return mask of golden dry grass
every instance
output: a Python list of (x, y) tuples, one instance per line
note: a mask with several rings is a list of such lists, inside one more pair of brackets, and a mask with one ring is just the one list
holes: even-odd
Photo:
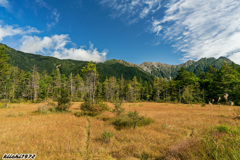
[[(10, 104), (8, 108), (0, 109), (0, 157), (5, 153), (37, 153), (37, 159), (116, 159), (139, 159), (146, 155), (161, 159), (165, 155), (170, 151), (179, 150), (183, 145), (187, 146), (188, 139), (199, 136), (205, 130), (217, 125), (224, 124), (239, 126), (239, 120), (233, 120), (233, 110), (237, 107), (225, 106), (213, 106), (212, 110), (209, 105), (202, 107), (198, 105), (170, 104), (160, 103), (124, 103), (123, 106), (127, 111), (132, 111), (136, 109), (140, 114), (153, 119), (155, 122), (148, 126), (135, 129), (123, 129), (119, 131), (112, 126), (109, 121), (103, 121), (101, 117), (110, 117), (115, 116), (111, 113), (106, 111), (103, 115), (96, 117), (76, 117), (71, 113), (79, 110), (80, 103), (74, 103), (70, 110), (72, 112), (66, 113), (40, 114), (34, 113), (41, 104)], [(110, 143), (104, 143), (101, 139), (101, 134), (103, 130), (111, 131), (116, 134)], [(113, 107), (112, 103), (107, 105)]]

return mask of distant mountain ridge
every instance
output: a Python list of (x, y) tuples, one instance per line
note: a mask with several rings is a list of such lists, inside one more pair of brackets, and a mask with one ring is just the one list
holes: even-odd
[[(158, 77), (169, 78), (167, 79), (173, 78), (177, 75), (178, 71), (181, 67), (185, 67), (189, 71), (197, 74), (198, 70), (206, 72), (210, 65), (215, 68), (219, 69), (226, 63), (234, 63), (226, 57), (221, 57), (217, 59), (213, 58), (203, 58), (197, 61), (190, 60), (182, 64), (177, 65), (173, 65), (165, 64), (158, 62), (145, 62), (139, 65), (128, 62), (121, 60), (112, 59), (104, 62), (105, 63), (97, 63), (97, 69), (99, 73), (101, 81), (107, 77), (114, 76), (119, 79), (123, 75), (125, 79), (129, 80), (136, 76), (139, 80), (148, 81), (153, 81), (154, 76)], [(65, 60), (61, 60), (54, 57), (38, 55), (34, 54), (26, 53), (13, 49), (5, 45), (7, 49), (6, 53), (10, 56), (10, 64), (18, 67), (18, 68), (27, 72), (32, 70), (34, 65), (36, 66), (39, 72), (47, 71), (48, 74), (50, 74), (55, 70), (57, 66), (61, 64), (60, 71), (67, 76), (71, 73), (76, 74), (81, 74), (81, 70), (83, 66), (84, 66), (89, 62), (85, 61), (71, 60), (69, 59)]]
[(170, 79), (170, 77), (173, 78), (177, 75), (178, 71), (181, 67), (185, 67), (188, 71), (197, 74), (198, 70), (200, 70), (206, 72), (210, 65), (215, 68), (218, 69), (219, 69), (226, 63), (230, 64), (234, 62), (225, 57), (221, 57), (217, 59), (213, 58), (203, 58), (197, 61), (190, 60), (182, 64), (177, 65), (173, 65), (165, 64), (158, 62), (150, 62), (146, 61), (139, 65), (130, 63), (127, 62), (122, 60), (117, 60), (120, 62), (118, 63), (123, 63), (123, 64), (140, 68), (145, 71), (156, 77), (161, 77)]

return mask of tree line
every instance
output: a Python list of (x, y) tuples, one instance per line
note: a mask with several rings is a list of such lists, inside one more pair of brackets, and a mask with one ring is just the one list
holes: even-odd
[(12, 102), (27, 101), (38, 102), (50, 99), (56, 100), (62, 91), (63, 90), (67, 93), (71, 101), (83, 101), (87, 99), (92, 101), (94, 103), (100, 100), (113, 102), (117, 100), (128, 102), (148, 101), (186, 103), (219, 103), (226, 104), (232, 102), (240, 106), (240, 67), (235, 64), (228, 64), (226, 63), (218, 70), (210, 66), (206, 72), (199, 71), (197, 75), (187, 71), (183, 66), (178, 72), (177, 77), (169, 81), (165, 78), (155, 77), (153, 82), (145, 81), (136, 78), (136, 76), (131, 80), (125, 80), (123, 75), (119, 78), (113, 77), (107, 77), (104, 81), (100, 81), (99, 75), (97, 72), (96, 65), (92, 62), (90, 62), (85, 66), (81, 70), (83, 77), (79, 74), (73, 75), (72, 73), (67, 76), (60, 73), (58, 66), (49, 76), (46, 71), (39, 73), (37, 71), (37, 66), (34, 65), (31, 72), (26, 72), (15, 67), (9, 65), (8, 61), (8, 57), (5, 53), (5, 49), (2, 45), (0, 48), (0, 99), (3, 101)]

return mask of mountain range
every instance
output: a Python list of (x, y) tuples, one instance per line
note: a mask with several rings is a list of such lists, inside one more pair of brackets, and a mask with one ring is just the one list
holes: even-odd
[[(113, 59), (106, 61), (102, 63), (96, 63), (97, 69), (100, 76), (100, 80), (104, 80), (107, 77), (114, 76), (117, 78), (121, 78), (122, 74), (126, 80), (131, 80), (135, 75), (139, 80), (148, 81), (153, 81), (153, 77), (173, 78), (177, 75), (178, 71), (181, 67), (185, 67), (189, 71), (197, 74), (198, 70), (206, 72), (210, 65), (217, 69), (221, 68), (225, 63), (234, 63), (226, 57), (221, 57), (217, 59), (213, 58), (203, 58), (197, 61), (190, 60), (182, 64), (177, 65), (173, 65), (165, 64), (158, 62), (145, 62), (139, 65), (124, 61), (125, 60), (119, 60)], [(81, 75), (81, 68), (89, 62), (85, 61), (71, 60), (69, 59), (63, 60), (53, 57), (21, 52), (7, 46), (3, 44), (6, 48), (6, 53), (9, 55), (10, 59), (9, 63), (13, 66), (17, 66), (18, 68), (27, 72), (30, 71), (30, 73), (35, 65), (39, 73), (46, 71), (49, 75), (55, 70), (57, 66), (61, 65), (59, 68), (61, 73), (67, 76), (71, 73), (75, 74), (79, 73)]]

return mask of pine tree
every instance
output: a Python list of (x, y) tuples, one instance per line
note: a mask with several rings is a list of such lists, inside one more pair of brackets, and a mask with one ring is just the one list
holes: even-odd
[(0, 48), (0, 89), (1, 93), (4, 93), (1, 95), (0, 96), (4, 96), (6, 97), (7, 81), (7, 77), (10, 73), (9, 74), (10, 66), (8, 63), (9, 58), (8, 58), (7, 54), (5, 54), (6, 49), (5, 46), (1, 45)]
[(98, 76), (96, 68), (96, 66), (92, 61), (88, 63), (87, 66), (83, 67), (82, 70), (81, 70), (84, 75), (86, 83), (86, 85), (88, 88), (88, 94), (89, 98), (92, 103), (95, 103), (95, 94), (97, 86), (97, 82)]

